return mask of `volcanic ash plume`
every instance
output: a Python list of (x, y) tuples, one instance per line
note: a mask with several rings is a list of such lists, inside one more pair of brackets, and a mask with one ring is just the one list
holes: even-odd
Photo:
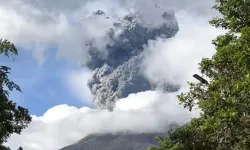
[[(162, 19), (157, 26), (155, 21), (153, 26), (145, 22), (145, 18), (148, 16), (144, 16), (139, 12), (131, 13), (117, 20), (119, 21), (112, 21), (104, 12), (99, 10), (93, 13), (94, 14), (85, 20), (96, 17), (105, 18), (107, 22), (113, 22), (112, 27), (107, 30), (104, 37), (98, 37), (86, 42), (87, 47), (85, 50), (84, 66), (94, 71), (92, 77), (88, 82), (88, 86), (94, 96), (94, 104), (99, 108), (111, 108), (113, 103), (119, 99), (126, 97), (130, 94), (150, 90), (154, 90), (157, 88), (161, 88), (166, 91), (172, 92), (178, 90), (178, 85), (171, 85), (164, 81), (160, 83), (154, 83), (145, 77), (142, 72), (143, 70), (141, 63), (144, 57), (143, 54), (144, 49), (150, 40), (155, 40), (158, 38), (164, 38), (166, 39), (175, 36), (179, 29), (178, 24), (173, 12), (163, 11), (159, 9), (159, 14)], [(105, 42), (104, 46), (100, 46)]]

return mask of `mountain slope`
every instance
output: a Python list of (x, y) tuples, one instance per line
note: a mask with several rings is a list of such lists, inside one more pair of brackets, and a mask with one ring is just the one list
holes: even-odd
[[(157, 142), (154, 140), (155, 136), (159, 136), (159, 133), (153, 133), (133, 134), (125, 134), (122, 133), (118, 134), (96, 134), (90, 135), (84, 138), (76, 143), (61, 149), (59, 150), (145, 150), (150, 146), (157, 145)], [(166, 134), (161, 134), (161, 136), (166, 136)]]

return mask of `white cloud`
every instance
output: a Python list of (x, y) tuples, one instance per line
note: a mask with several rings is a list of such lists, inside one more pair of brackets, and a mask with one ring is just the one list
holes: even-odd
[[(166, 94), (150, 91), (134, 94), (117, 102), (114, 112), (109, 112), (105, 110), (92, 109), (85, 107), (79, 109), (65, 105), (56, 106), (47, 111), (44, 115), (39, 117), (34, 116), (33, 121), (23, 132), (20, 136), (15, 135), (11, 137), (8, 143), (14, 150), (21, 145), (27, 150), (54, 150), (73, 143), (91, 133), (100, 132), (134, 131), (139, 132), (145, 132), (162, 131), (170, 122), (175, 121), (181, 124), (187, 121), (193, 116), (197, 116), (198, 112), (189, 113), (180, 106), (176, 98), (176, 93)], [(30, 0), (17, 4), (13, 4), (22, 1), (12, 0), (11, 3), (5, 2), (1, 3), (9, 7), (0, 7), (0, 36), (9, 39), (18, 44), (27, 47), (33, 51), (33, 55), (42, 63), (46, 60), (46, 56), (44, 52), (47, 51), (47, 46), (51, 43), (57, 43), (61, 49), (57, 52), (59, 56), (66, 56), (72, 60), (81, 61), (84, 56), (82, 40), (85, 38), (84, 29), (80, 30), (72, 27), (71, 19), (75, 17), (81, 16), (81, 3), (68, 2), (64, 1), (59, 6), (53, 1), (40, 1), (39, 5)], [(194, 0), (183, 1), (175, 0), (165, 2), (169, 7), (173, 6), (178, 12), (178, 21), (180, 26), (180, 30), (176, 37), (165, 42), (158, 40), (153, 47), (152, 44), (148, 49), (150, 56), (147, 61), (151, 64), (146, 63), (147, 68), (146, 73), (151, 78), (155, 76), (166, 78), (170, 80), (174, 80), (184, 85), (187, 79), (196, 71), (198, 66), (196, 65), (202, 56), (211, 56), (214, 47), (210, 44), (212, 39), (220, 32), (207, 24), (208, 17), (211, 15), (209, 9), (211, 1), (199, 2), (194, 3)], [(80, 99), (89, 103), (91, 98), (86, 87), (86, 79), (90, 76), (80, 71), (76, 71), (69, 75), (68, 81), (70, 90)], [(114, 3), (124, 4), (125, 9), (119, 12), (120, 7), (115, 8), (98, 2), (93, 2), (100, 7), (112, 8), (111, 11), (122, 13), (127, 10), (125, 3), (130, 1), (119, 1)], [(88, 10), (95, 9), (94, 5), (88, 4)], [(180, 13), (179, 9), (194, 13)], [(199, 14), (205, 15), (198, 18)], [(15, 9), (18, 5), (21, 9)], [(29, 6), (28, 2), (33, 2)], [(45, 7), (43, 10), (41, 6)]]
[(152, 1), (138, 0), (118, 0), (120, 7), (126, 8), (128, 10), (132, 9), (136, 9), (141, 11), (145, 13), (151, 18), (148, 19), (155, 19), (158, 17), (154, 18), (151, 17), (155, 17), (155, 14), (152, 14), (148, 13), (154, 11), (153, 7), (152, 9), (152, 4), (155, 4), (161, 7), (162, 8), (166, 8), (175, 10), (176, 12), (183, 11), (187, 12), (191, 15), (200, 16), (209, 16), (211, 17), (218, 14), (218, 13), (211, 9), (214, 4), (214, 0), (206, 0), (202, 1), (192, 0), (156, 0)]
[[(108, 42), (103, 39), (106, 39), (103, 34), (112, 26), (111, 21), (107, 21), (103, 19), (97, 18), (88, 19), (82, 26), (78, 26), (76, 21), (90, 14), (85, 11), (81, 11), (86, 7), (84, 6), (85, 2), (75, 0), (75, 4), (71, 1), (68, 5), (65, 0), (59, 4), (48, 1), (25, 1), (11, 0), (7, 2), (0, 1), (0, 38), (6, 38), (15, 43), (15, 44), (24, 48), (27, 50), (31, 50), (34, 57), (41, 65), (46, 61), (46, 54), (48, 51), (48, 47), (52, 44), (57, 44), (59, 48), (57, 55), (65, 58), (65, 56), (71, 60), (78, 62), (84, 59), (84, 47), (85, 49), (84, 41), (85, 41), (97, 36), (99, 37), (99, 44), (102, 42)], [(72, 6), (71, 10), (66, 10), (68, 9)]]
[(92, 96), (90, 91), (88, 87), (87, 86), (87, 82), (90, 78), (92, 74), (90, 71), (86, 70), (78, 70), (76, 71), (72, 71), (69, 75), (67, 81), (69, 88), (73, 94), (77, 98), (86, 104), (91, 105), (92, 103)]
[(199, 114), (195, 112), (190, 113), (182, 108), (176, 100), (176, 93), (168, 94), (163, 94), (159, 92), (147, 91), (149, 92), (144, 92), (135, 94), (131, 94), (128, 98), (121, 99), (117, 104), (116, 108), (113, 112), (109, 112), (106, 110), (91, 109), (86, 107), (79, 109), (65, 105), (56, 106), (48, 110), (43, 116), (39, 117), (34, 116), (32, 122), (29, 127), (22, 132), (21, 136), (16, 135), (12, 136), (8, 143), (14, 150), (20, 145), (27, 150), (55, 150), (76, 142), (78, 140), (91, 133), (113, 133), (121, 131), (142, 132), (159, 132), (167, 128), (168, 124), (172, 123), (173, 121), (179, 124), (182, 124), (188, 121), (191, 117), (195, 117)]
[[(16, 44), (32, 51), (34, 58), (41, 64), (46, 61), (46, 54), (48, 50), (48, 46), (51, 44), (58, 44), (59, 48), (57, 55), (64, 58), (68, 58), (77, 62), (82, 61), (85, 56), (83, 41), (94, 33), (99, 35), (111, 25), (105, 21), (91, 20), (88, 25), (84, 25), (80, 28), (76, 28), (76, 20), (88, 16), (93, 10), (100, 9), (106, 11), (109, 16), (117, 17), (127, 12), (132, 9), (138, 9), (147, 16), (148, 21), (153, 22), (157, 22), (159, 16), (155, 15), (160, 13), (153, 13), (153, 3), (142, 0), (117, 0), (112, 2), (105, 0), (98, 1), (78, 0), (69, 1), (65, 0), (61, 1), (57, 0), (52, 1), (50, 0), (28, 0), (24, 1), (16, 0), (0, 1), (0, 38), (7, 38)], [(163, 7), (167, 7), (172, 8), (178, 11), (183, 10), (194, 12), (194, 14), (207, 14), (211, 13), (210, 8), (213, 2), (212, 0), (208, 0), (203, 2), (199, 2), (192, 0), (188, 0), (184, 2), (180, 0), (158, 0), (154, 2)], [(103, 40), (98, 40), (104, 42)]]
[[(46, 49), (47, 49), (49, 44), (53, 43), (62, 36), (63, 32), (67, 31), (69, 28), (69, 23), (68, 25), (67, 20), (64, 16), (60, 16), (54, 20), (56, 21), (54, 22), (48, 22), (45, 24), (37, 22), (34, 18), (30, 19), (28, 19), (18, 14), (20, 13), (12, 9), (8, 9), (4, 7), (0, 7), (0, 23), (1, 21), (0, 30), (0, 37), (2, 38), (6, 38), (10, 40), (16, 44), (16, 45), (21, 46), (32, 51), (34, 57), (39, 63), (43, 63), (46, 59), (45, 54)], [(34, 10), (31, 7), (30, 11)], [(28, 14), (30, 13), (29, 11)]]
[(156, 82), (161, 82), (161, 80), (166, 80), (170, 83), (181, 84), (186, 84), (186, 81), (190, 81), (194, 73), (199, 73), (198, 67), (198, 63), (201, 61), (202, 57), (211, 57), (215, 51), (214, 47), (211, 43), (213, 39), (215, 39), (217, 35), (224, 33), (224, 31), (220, 29), (216, 29), (208, 24), (208, 17), (198, 18), (200, 17), (195, 18), (186, 14), (182, 12), (176, 14), (177, 19), (179, 24), (180, 30), (175, 37), (167, 40), (159, 39), (155, 41), (151, 41), (147, 47), (145, 47), (146, 51), (146, 57), (143, 63), (146, 69), (144, 71), (145, 75), (152, 80)]

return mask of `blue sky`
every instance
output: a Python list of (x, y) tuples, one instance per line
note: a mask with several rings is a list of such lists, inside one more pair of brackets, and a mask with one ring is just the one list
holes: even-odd
[(25, 50), (18, 46), (19, 54), (14, 61), (5, 57), (1, 57), (1, 63), (5, 64), (12, 68), (11, 71), (10, 78), (20, 86), (23, 92), (23, 93), (18, 92), (14, 92), (11, 94), (11, 98), (20, 105), (28, 108), (31, 114), (40, 116), (47, 110), (52, 107), (59, 104), (67, 104), (78, 107), (81, 107), (85, 105), (83, 102), (74, 96), (69, 86), (66, 81), (67, 75), (69, 71), (75, 68), (84, 69), (79, 66), (75, 65), (63, 60), (53, 59), (49, 59), (55, 57), (56, 48), (50, 47), (47, 54), (48, 58), (46, 62), (42, 65), (37, 62), (33, 57), (30, 51)]
[[(1, 56), (0, 63), (12, 67), (10, 78), (21, 87), (23, 93), (14, 92), (11, 94), (11, 98), (20, 105), (29, 109), (30, 114), (40, 116), (44, 114), (48, 110), (54, 106), (61, 104), (67, 104), (78, 108), (84, 106), (89, 106), (90, 102), (90, 98), (86, 99), (87, 88), (86, 81), (89, 76), (83, 75), (86, 69), (81, 67), (79, 63), (82, 59), (83, 54), (81, 52), (83, 49), (81, 42), (83, 42), (84, 33), (78, 33), (82, 30), (77, 29), (77, 21), (84, 17), (84, 12), (90, 9), (97, 9), (92, 6), (88, 6), (88, 9), (82, 9), (86, 1), (76, 1), (74, 3), (63, 1), (59, 7), (57, 2), (45, 0), (41, 1), (45, 7), (36, 4), (31, 1), (25, 1), (21, 2), (17, 0), (12, 0), (8, 1), (0, 2), (0, 38), (6, 38), (15, 44), (18, 48), (19, 54), (14, 61)], [(82, 3), (82, 7), (74, 4), (79, 2)], [(42, 64), (39, 62), (45, 62)]]

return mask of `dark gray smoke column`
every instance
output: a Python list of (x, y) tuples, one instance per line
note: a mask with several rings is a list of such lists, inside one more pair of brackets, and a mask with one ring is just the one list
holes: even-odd
[[(159, 9), (162, 17), (160, 21), (159, 25), (149, 25), (144, 22), (143, 18), (148, 17), (138, 13), (132, 13), (127, 15), (115, 22), (113, 27), (107, 32), (107, 36), (109, 43), (103, 49), (99, 49), (95, 44), (94, 40), (88, 42), (88, 47), (86, 50), (86, 59), (83, 65), (94, 71), (91, 79), (89, 80), (88, 85), (94, 97), (93, 103), (99, 108), (107, 108), (115, 101), (120, 98), (127, 97), (129, 94), (143, 91), (152, 90), (158, 87), (162, 87), (166, 91), (176, 91), (179, 87), (175, 85), (170, 85), (163, 81), (160, 85), (153, 83), (143, 76), (141, 72), (143, 69), (140, 64), (143, 59), (143, 54), (144, 46), (147, 45), (149, 40), (154, 40), (159, 37), (164, 38), (171, 38), (177, 33), (179, 29), (177, 21), (173, 13), (171, 12), (163, 11)], [(105, 13), (99, 10), (92, 14), (95, 15), (104, 15), (108, 19), (105, 15)]]

